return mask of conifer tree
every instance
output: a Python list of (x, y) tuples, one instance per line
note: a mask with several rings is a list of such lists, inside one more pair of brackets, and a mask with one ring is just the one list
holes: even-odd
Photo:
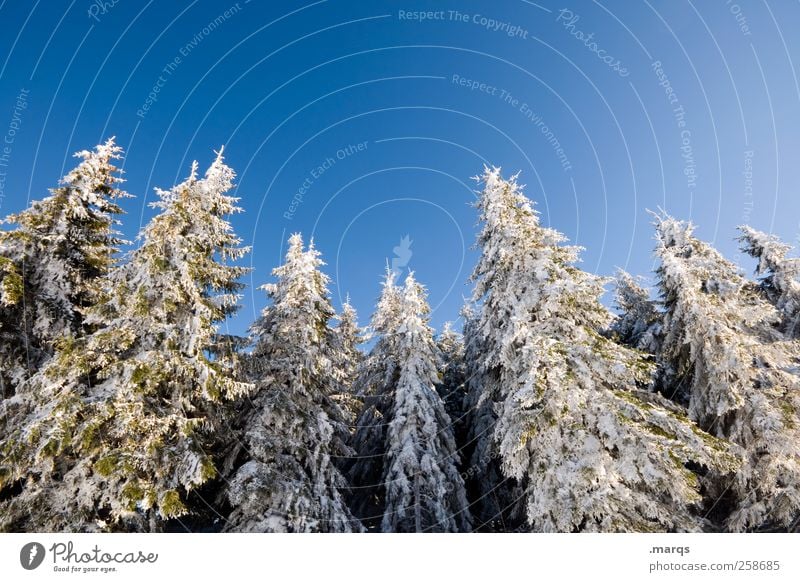
[(800, 514), (800, 428), (798, 422), (800, 407), (800, 385), (794, 369), (798, 355), (796, 342), (787, 341), (776, 327), (781, 314), (763, 298), (759, 288), (742, 277), (735, 265), (726, 260), (713, 248), (695, 237), (693, 225), (662, 215), (657, 222), (657, 254), (661, 262), (657, 272), (665, 309), (663, 359), (670, 364), (672, 375), (686, 387), (690, 417), (706, 431), (741, 445), (745, 463), (727, 487), (734, 495), (733, 510), (727, 520), (727, 527), (736, 532), (765, 526), (789, 526)]
[(338, 388), (342, 358), (333, 352), (334, 332), (328, 325), (334, 313), (329, 297), (327, 276), (319, 270), (323, 263), (313, 245), (304, 251), (301, 235), (295, 234), (290, 239), (284, 264), (272, 271), (278, 282), (264, 286), (270, 301), (253, 328), (256, 344), (250, 361), (257, 391), (243, 420), (247, 459), (236, 471), (229, 484), (228, 496), (233, 509), (226, 527), (228, 531), (253, 532), (348, 532), (361, 530), (360, 523), (350, 512), (341, 493), (348, 485), (335, 464), (335, 458), (352, 455), (343, 440), (346, 431), (343, 414), (333, 396)]
[(496, 394), (497, 422), (494, 431), (504, 473), (524, 484), (527, 520), (534, 531), (697, 531), (703, 526), (692, 510), (701, 500), (697, 476), (688, 468), (693, 464), (726, 471), (735, 467), (735, 459), (725, 451), (724, 444), (701, 431), (665, 399), (639, 388), (649, 385), (652, 369), (639, 352), (617, 344), (603, 334), (612, 317), (600, 302), (605, 280), (576, 268), (579, 248), (564, 245), (564, 235), (539, 224), (539, 217), (521, 191), (515, 176), (505, 181), (497, 168), (486, 170), (482, 178), (485, 187), (478, 203), (483, 227), (478, 239), (482, 254), (475, 272), (476, 294), (481, 310), (474, 327), (484, 347), (482, 366), (498, 379)]
[(756, 274), (761, 276), (762, 289), (769, 301), (782, 312), (782, 327), (791, 338), (800, 338), (800, 258), (787, 257), (792, 247), (781, 242), (778, 238), (756, 230), (748, 226), (742, 226), (740, 240), (743, 251), (758, 260)]
[(451, 322), (446, 322), (441, 332), (437, 338), (437, 346), (442, 356), (442, 367), (441, 380), (437, 385), (437, 392), (445, 404), (445, 409), (452, 423), (452, 428), (459, 451), (465, 440), (465, 412), (464, 408), (466, 373), (465, 350), (463, 335), (453, 330)]
[(113, 265), (119, 245), (124, 242), (117, 237), (115, 216), (122, 213), (117, 201), (129, 195), (118, 188), (122, 181), (115, 163), (122, 158), (122, 150), (111, 138), (91, 151), (81, 151), (75, 154), (81, 161), (45, 199), (35, 202), (27, 209), (2, 221), (15, 227), (10, 230), (0, 230), (0, 379), (0, 396), (11, 397), (21, 383), (36, 371), (52, 352), (54, 340), (65, 335), (81, 335), (84, 312), (98, 300), (100, 281)]
[(395, 377), (400, 363), (397, 358), (398, 348), (396, 344), (402, 306), (402, 294), (396, 283), (396, 273), (387, 265), (379, 300), (370, 323), (369, 336), (376, 343), (358, 367), (353, 393), (363, 404), (355, 423), (355, 431), (351, 442), (356, 455), (349, 464), (347, 471), (353, 486), (349, 498), (350, 506), (369, 528), (381, 514), (383, 508), (382, 493), (383, 458), (388, 426), (385, 420), (391, 403), (390, 394), (382, 388), (388, 380)]
[(224, 164), (221, 151), (202, 179), (197, 176), (196, 162), (188, 179), (169, 191), (157, 191), (161, 199), (153, 205), (162, 211), (144, 228), (141, 245), (126, 263), (112, 271), (99, 303), (90, 309), (85, 323), (97, 329), (84, 338), (61, 338), (50, 364), (32, 379), (30, 416), (9, 442), (2, 460), (5, 481), (22, 482), (22, 493), (3, 504), (3, 529), (78, 531), (98, 529), (160, 529), (160, 520), (183, 517), (189, 510), (188, 494), (215, 477), (215, 464), (207, 453), (210, 442), (208, 411), (216, 402), (243, 396), (251, 386), (232, 378), (224, 361), (210, 356), (218, 324), (236, 309), (241, 285), (237, 280), (247, 269), (228, 264), (245, 253), (225, 216), (238, 212), (237, 199), (226, 194), (232, 187), (233, 171)]
[(334, 399), (338, 402), (344, 414), (348, 427), (352, 426), (361, 407), (361, 403), (354, 393), (353, 386), (356, 379), (359, 364), (363, 359), (363, 355), (358, 346), (362, 344), (364, 340), (362, 328), (358, 324), (358, 316), (348, 297), (342, 307), (341, 313), (333, 317), (339, 321), (333, 332), (332, 345), (333, 352), (337, 360), (336, 370), (339, 387), (334, 395)]
[(497, 419), (495, 408), (499, 384), (499, 377), (495, 368), (485, 368), (483, 337), (477, 332), (479, 308), (468, 302), (462, 310), (465, 349), (466, 377), (465, 385), (466, 391), (464, 403), (466, 427), (464, 450), (465, 461), (463, 474), (466, 482), (467, 492), (477, 531), (526, 532), (524, 510), (520, 503), (523, 499), (523, 493), (516, 480), (504, 476), (500, 464), (500, 456), (494, 438), (494, 431)]
[(612, 330), (617, 336), (618, 340), (624, 344), (651, 354), (659, 352), (659, 336), (661, 328), (661, 316), (655, 301), (650, 299), (648, 291), (641, 286), (630, 274), (620, 269), (617, 273), (615, 291), (615, 307), (621, 312), (612, 325)]
[(377, 382), (368, 388), (368, 393), (374, 395), (370, 410), (361, 415), (359, 424), (372, 440), (357, 453), (373, 466), (369, 472), (358, 466), (355, 474), (376, 476), (374, 458), (380, 459), (380, 486), (377, 493), (381, 510), (381, 530), (385, 532), (443, 532), (470, 531), (471, 523), (463, 482), (457, 468), (458, 456), (449, 418), (435, 387), (439, 380), (440, 355), (428, 322), (429, 307), (427, 303), (425, 289), (409, 274), (402, 289), (396, 288), (389, 272), (373, 324), (375, 331), (381, 335), (366, 364), (363, 374), (364, 380)]

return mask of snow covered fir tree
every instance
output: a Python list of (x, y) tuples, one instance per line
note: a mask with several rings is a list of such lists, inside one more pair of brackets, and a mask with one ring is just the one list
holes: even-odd
[(122, 150), (112, 139), (77, 155), (77, 164), (46, 197), (0, 223), (0, 531), (451, 532), (726, 532), (797, 531), (800, 523), (800, 257), (777, 237), (743, 225), (737, 235), (743, 255), (755, 264), (752, 278), (695, 235), (695, 226), (663, 213), (655, 215), (655, 271), (644, 278), (619, 271), (613, 281), (579, 269), (580, 250), (544, 223), (514, 175), (504, 177), (498, 168), (483, 169), (476, 205), (480, 227), (471, 294), (455, 323), (434, 331), (426, 291), (413, 272), (388, 268), (368, 327), (362, 329), (350, 300), (336, 306), (320, 252), (297, 233), (290, 237), (284, 261), (264, 288), (268, 302), (245, 338), (228, 335), (223, 327), (240, 305), (247, 250), (234, 232), (231, 215), (241, 212), (232, 171), (219, 152), (203, 175), (193, 163), (188, 179), (158, 194), (154, 215), (133, 244), (123, 240)]
[(215, 476), (214, 460), (205, 452), (212, 435), (207, 432), (208, 407), (249, 392), (250, 386), (233, 378), (222, 360), (210, 360), (206, 354), (213, 346), (217, 323), (235, 310), (243, 268), (219, 262), (241, 257), (244, 251), (224, 216), (237, 211), (236, 200), (225, 193), (232, 188), (233, 171), (223, 163), (221, 153), (201, 179), (194, 164), (189, 179), (168, 191), (158, 191), (161, 200), (153, 205), (161, 211), (142, 232), (142, 243), (127, 260), (109, 273), (96, 303), (89, 310), (85, 320), (96, 329), (82, 337), (63, 336), (54, 343), (54, 355), (17, 393), (25, 414), (11, 432), (3, 448), (3, 481), (16, 484), (20, 491), (3, 504), (2, 520), (5, 527), (67, 531), (100, 529), (159, 530), (161, 521), (183, 516), (189, 512), (188, 493)]
[(689, 417), (706, 431), (740, 446), (743, 465), (723, 490), (729, 492), (732, 511), (725, 520), (729, 529), (740, 531), (763, 525), (791, 526), (800, 514), (800, 377), (798, 373), (798, 343), (783, 332), (793, 330), (785, 314), (793, 312), (792, 283), (786, 276), (793, 266), (783, 267), (785, 249), (769, 248), (772, 241), (750, 229), (743, 229), (745, 249), (759, 258), (759, 272), (770, 271), (766, 281), (760, 285), (747, 280), (714, 249), (694, 236), (692, 225), (667, 216), (660, 216), (657, 225), (658, 282), (665, 309), (663, 321), (663, 343), (659, 356), (673, 392), (687, 403)]
[(290, 238), (285, 263), (272, 272), (278, 282), (263, 286), (271, 302), (253, 328), (256, 345), (247, 359), (257, 391), (243, 414), (243, 462), (229, 480), (228, 495), (233, 511), (227, 521), (226, 531), (263, 532), (348, 532), (361, 530), (360, 522), (353, 517), (344, 499), (345, 479), (333, 461), (350, 453), (346, 442), (348, 435), (344, 414), (334, 396), (344, 391), (341, 380), (348, 379), (350, 361), (344, 355), (338, 357), (334, 350), (352, 348), (343, 344), (342, 334), (350, 333), (349, 341), (355, 341), (355, 330), (339, 329), (339, 335), (328, 324), (335, 314), (329, 298), (328, 277), (319, 270), (323, 263), (313, 245), (304, 250), (301, 235), (295, 234)]
[(123, 242), (115, 233), (116, 217), (121, 211), (117, 201), (128, 196), (119, 186), (122, 180), (115, 164), (121, 157), (121, 149), (112, 138), (92, 151), (82, 151), (75, 155), (82, 160), (45, 199), (35, 202), (26, 211), (7, 217), (3, 222), (16, 228), (0, 231), (0, 391), (5, 399), (12, 396), (20, 384), (36, 372), (52, 354), (54, 341), (65, 335), (81, 335), (84, 331), (84, 311), (97, 300), (102, 278), (112, 266), (119, 247)]
[(435, 342), (428, 321), (429, 308), (424, 287), (409, 272), (401, 289), (395, 286), (394, 273), (388, 268), (383, 290), (372, 324), (373, 332), (379, 336), (377, 342), (362, 366), (358, 380), (359, 392), (364, 396), (366, 408), (357, 421), (356, 456), (352, 470), (357, 496), (370, 501), (359, 514), (366, 520), (380, 518), (380, 530), (386, 532), (458, 532), (471, 530), (471, 520), (463, 482), (458, 470), (458, 454), (449, 416), (436, 389), (442, 364), (441, 353)]
[(604, 281), (575, 267), (580, 249), (564, 245), (564, 235), (540, 225), (539, 218), (514, 178), (503, 180), (496, 169), (486, 171), (481, 178), (484, 188), (478, 203), (483, 229), (478, 239), (482, 254), (475, 272), (475, 300), (482, 307), (472, 331), (478, 334), (483, 350), (477, 365), (487, 373), (487, 398), (494, 402), (497, 419), (491, 432), (504, 475), (524, 484), (527, 521), (533, 531), (700, 531), (702, 524), (691, 509), (701, 501), (699, 479), (687, 466), (691, 464), (726, 473), (737, 467), (725, 444), (703, 433), (675, 407), (646, 389), (653, 373), (642, 355), (603, 336), (613, 318), (600, 302)]

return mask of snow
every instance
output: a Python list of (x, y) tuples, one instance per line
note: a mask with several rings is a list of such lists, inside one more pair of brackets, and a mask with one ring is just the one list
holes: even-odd
[[(441, 355), (428, 322), (429, 308), (424, 287), (409, 273), (402, 287), (396, 286), (394, 272), (387, 270), (382, 294), (371, 326), (378, 341), (361, 367), (357, 383), (360, 393), (367, 397), (365, 408), (357, 422), (358, 429), (354, 439), (357, 456), (350, 472), (360, 498), (355, 501), (362, 516), (372, 511), (382, 517), (380, 527), (383, 532), (454, 532), (471, 530), (471, 521), (463, 480), (458, 471), (458, 455), (451, 422), (436, 388), (442, 363)], [(377, 497), (371, 508), (367, 502)]]
[[(298, 234), (291, 235), (285, 259), (264, 287), (269, 302), (245, 339), (221, 333), (227, 318), (237, 311), (247, 269), (236, 264), (247, 252), (229, 218), (242, 210), (232, 192), (235, 175), (219, 151), (204, 174), (194, 162), (185, 181), (157, 193), (156, 215), (141, 232), (139, 245), (122, 256), (118, 232), (122, 152), (113, 139), (77, 155), (78, 163), (45, 198), (3, 221), (0, 233), (0, 387), (4, 417), (0, 429), (0, 529), (6, 531), (161, 531), (176, 527), (244, 532), (451, 532), (484, 531), (587, 532), (756, 531), (792, 528), (800, 514), (800, 262), (779, 239), (746, 226), (740, 228), (741, 249), (758, 261), (753, 281), (694, 233), (694, 226), (662, 213), (655, 216), (657, 270), (653, 294), (644, 280), (619, 270), (614, 280), (614, 314), (600, 302), (610, 280), (579, 269), (581, 248), (569, 245), (565, 235), (545, 225), (517, 178), (488, 167), (478, 179), (479, 259), (472, 274), (473, 293), (461, 311), (462, 333), (447, 323), (438, 335), (432, 330), (426, 289), (411, 272), (403, 280), (388, 266), (377, 305), (365, 330), (349, 300), (335, 313), (320, 252)], [(360, 347), (367, 339), (375, 341), (367, 354)]]

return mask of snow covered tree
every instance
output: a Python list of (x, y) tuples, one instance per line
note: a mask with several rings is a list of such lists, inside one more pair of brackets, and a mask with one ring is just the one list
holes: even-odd
[(665, 309), (662, 359), (670, 364), (672, 375), (688, 394), (689, 414), (704, 430), (741, 445), (745, 462), (727, 488), (734, 493), (733, 511), (726, 521), (729, 529), (739, 531), (771, 525), (787, 526), (800, 515), (800, 429), (798, 422), (800, 407), (800, 380), (796, 373), (798, 343), (787, 341), (776, 327), (781, 314), (763, 298), (758, 286), (744, 279), (734, 265), (725, 259), (712, 247), (693, 236), (693, 225), (662, 215), (657, 222), (657, 254), (661, 263), (657, 272)]
[(341, 359), (333, 352), (334, 332), (328, 325), (334, 313), (329, 297), (327, 276), (319, 270), (323, 263), (312, 244), (304, 251), (302, 237), (297, 233), (290, 238), (285, 263), (272, 271), (278, 282), (264, 286), (270, 301), (253, 328), (256, 341), (250, 364), (257, 391), (242, 420), (248, 456), (229, 481), (228, 497), (233, 509), (226, 526), (227, 531), (250, 532), (358, 532), (362, 526), (349, 510), (341, 493), (348, 485), (334, 462), (338, 457), (350, 456), (352, 452), (343, 441), (346, 431), (343, 414), (333, 397), (339, 385)]
[(451, 322), (446, 322), (441, 332), (437, 338), (437, 346), (442, 356), (442, 366), (441, 381), (436, 385), (437, 392), (444, 403), (446, 412), (451, 420), (454, 436), (460, 449), (465, 439), (465, 414), (464, 407), (466, 374), (465, 351), (463, 336), (459, 333), (453, 330)]
[(382, 531), (470, 531), (470, 517), (462, 479), (457, 470), (458, 455), (449, 417), (435, 388), (438, 378), (439, 355), (428, 320), (429, 309), (424, 288), (409, 273), (405, 281), (400, 326), (396, 331), (399, 350), (399, 373), (392, 390), (392, 403), (386, 420), (388, 424), (384, 476), (385, 500)]
[(388, 426), (385, 421), (391, 402), (391, 394), (383, 389), (388, 380), (396, 376), (399, 363), (396, 357), (389, 357), (398, 352), (396, 331), (399, 327), (402, 307), (402, 294), (396, 283), (396, 273), (387, 265), (380, 298), (370, 323), (369, 336), (376, 342), (366, 357), (361, 361), (353, 387), (353, 393), (363, 404), (355, 423), (355, 430), (351, 442), (356, 455), (349, 464), (347, 472), (353, 485), (349, 497), (349, 503), (357, 515), (370, 527), (376, 519), (381, 517), (382, 505), (382, 492), (383, 458)]
[(464, 403), (466, 427), (464, 450), (465, 459), (463, 470), (471, 510), (475, 520), (475, 530), (480, 531), (518, 532), (527, 530), (524, 509), (521, 505), (524, 497), (522, 489), (514, 479), (504, 476), (501, 467), (500, 455), (494, 439), (494, 431), (497, 419), (495, 407), (499, 392), (499, 376), (497, 367), (485, 368), (485, 357), (484, 338), (477, 332), (479, 308), (468, 302), (460, 312), (464, 320), (463, 333), (465, 342), (466, 392)]
[(2, 529), (73, 531), (104, 529), (160, 529), (160, 520), (182, 517), (189, 512), (188, 493), (209, 482), (216, 474), (215, 464), (207, 453), (213, 434), (209, 434), (208, 411), (221, 400), (241, 397), (252, 387), (232, 377), (223, 359), (209, 357), (219, 323), (236, 310), (241, 286), (238, 279), (247, 269), (229, 264), (246, 253), (225, 217), (239, 211), (236, 199), (226, 194), (232, 187), (233, 171), (224, 164), (221, 151), (202, 179), (197, 176), (196, 162), (188, 179), (169, 191), (158, 191), (161, 200), (153, 205), (162, 211), (143, 229), (141, 246), (132, 252), (128, 261), (111, 272), (99, 302), (87, 312), (86, 324), (96, 329), (83, 338), (64, 337), (56, 343), (56, 353), (46, 368), (33, 378), (27, 420), (8, 442), (2, 458), (4, 482), (21, 482), (22, 492), (2, 505)]
[(791, 250), (791, 246), (783, 243), (776, 237), (756, 230), (748, 226), (742, 226), (740, 239), (742, 250), (759, 261), (755, 272), (761, 276), (762, 288), (768, 300), (780, 310), (783, 316), (782, 327), (791, 338), (800, 338), (800, 258), (791, 258), (786, 256)]
[(334, 317), (339, 321), (335, 329), (334, 340), (336, 351), (340, 353), (342, 362), (340, 366), (346, 384), (352, 383), (356, 377), (358, 365), (363, 358), (363, 353), (357, 348), (364, 342), (363, 330), (358, 323), (358, 315), (355, 309), (351, 304), (348, 296), (342, 307), (342, 312)]
[(362, 368), (361, 380), (371, 398), (359, 419), (358, 454), (354, 471), (360, 490), (380, 483), (374, 492), (381, 515), (380, 529), (385, 532), (453, 532), (471, 530), (471, 520), (462, 479), (457, 469), (458, 455), (449, 417), (435, 387), (439, 380), (440, 355), (428, 322), (429, 308), (424, 287), (409, 274), (402, 289), (395, 287), (393, 274), (389, 271), (373, 322), (373, 328), (379, 339)]
[(54, 340), (65, 335), (82, 333), (84, 311), (98, 300), (100, 281), (113, 265), (120, 241), (114, 229), (117, 223), (115, 216), (122, 212), (116, 201), (129, 195), (117, 187), (122, 181), (115, 163), (121, 158), (122, 150), (112, 138), (90, 151), (81, 151), (74, 155), (82, 160), (45, 199), (35, 202), (27, 209), (2, 221), (16, 228), (0, 232), (0, 377), (2, 396), (11, 397), (21, 383), (38, 369), (52, 352)]
[(565, 245), (562, 233), (543, 227), (515, 177), (505, 181), (496, 168), (486, 170), (481, 179), (485, 187), (478, 202), (483, 228), (478, 238), (482, 254), (475, 272), (476, 298), (481, 310), (473, 327), (484, 349), (482, 366), (497, 378), (495, 439), (502, 461), (502, 472), (524, 484), (527, 519), (533, 531), (558, 532), (591, 531), (696, 531), (703, 525), (693, 510), (701, 501), (698, 479), (689, 467), (697, 465), (728, 472), (737, 465), (724, 443), (700, 431), (679, 409), (658, 395), (639, 388), (650, 384), (652, 368), (639, 352), (614, 342), (603, 334), (612, 317), (600, 302), (606, 280), (576, 268), (579, 248)]
[(363, 355), (358, 346), (364, 342), (363, 331), (358, 324), (358, 316), (348, 297), (342, 307), (342, 312), (333, 318), (339, 321), (333, 332), (332, 347), (334, 355), (337, 360), (336, 370), (338, 374), (337, 378), (339, 386), (334, 395), (345, 415), (346, 423), (352, 426), (362, 405), (352, 390), (355, 381), (359, 364), (363, 359)]
[(615, 306), (620, 313), (612, 325), (612, 330), (623, 344), (627, 345), (651, 354), (657, 353), (659, 349), (659, 336), (661, 328), (661, 315), (655, 301), (650, 299), (648, 291), (641, 286), (630, 274), (620, 269), (617, 274), (615, 292)]

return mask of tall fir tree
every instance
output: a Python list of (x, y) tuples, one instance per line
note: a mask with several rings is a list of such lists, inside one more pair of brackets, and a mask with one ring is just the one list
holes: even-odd
[(688, 468), (694, 464), (728, 472), (737, 464), (722, 442), (700, 431), (678, 408), (656, 394), (639, 389), (650, 384), (652, 369), (639, 352), (615, 343), (603, 333), (612, 319), (601, 303), (605, 280), (576, 268), (579, 248), (564, 245), (564, 235), (540, 225), (539, 218), (514, 177), (504, 181), (498, 169), (486, 169), (482, 177), (484, 188), (478, 204), (483, 228), (478, 240), (482, 254), (475, 272), (477, 301), (482, 309), (474, 327), (484, 347), (483, 366), (497, 377), (495, 438), (505, 474), (524, 484), (527, 518), (532, 530), (556, 532), (593, 531), (609, 532), (699, 530), (703, 525), (694, 512), (701, 499), (697, 476)]
[(467, 492), (477, 531), (490, 532), (527, 531), (524, 507), (524, 493), (517, 480), (503, 475), (500, 455), (493, 436), (497, 419), (496, 406), (499, 395), (500, 378), (496, 367), (486, 367), (484, 357), (485, 351), (484, 338), (478, 331), (480, 307), (468, 302), (462, 310), (465, 350), (466, 376), (465, 385), (466, 393), (464, 401), (466, 432), (464, 447), (465, 460), (463, 473), (465, 477)]
[(448, 321), (444, 325), (436, 340), (437, 346), (442, 356), (442, 365), (441, 380), (436, 384), (437, 391), (444, 403), (446, 412), (451, 420), (453, 433), (460, 451), (466, 440), (465, 400), (466, 394), (465, 387), (467, 371), (463, 336), (452, 328), (452, 323)]
[(112, 138), (90, 151), (81, 151), (75, 154), (81, 161), (45, 199), (35, 202), (27, 209), (2, 221), (15, 228), (0, 231), (0, 369), (0, 396), (11, 397), (22, 383), (35, 372), (52, 353), (54, 341), (65, 335), (80, 335), (83, 331), (84, 314), (99, 298), (101, 280), (113, 266), (118, 248), (123, 242), (115, 231), (116, 216), (122, 213), (117, 201), (130, 195), (118, 188), (122, 180), (116, 162), (122, 158), (122, 150)]
[(362, 370), (362, 381), (368, 384), (367, 393), (373, 395), (358, 424), (367, 438), (359, 439), (363, 447), (357, 451), (356, 474), (374, 481), (357, 483), (366, 489), (380, 481), (375, 493), (381, 518), (380, 529), (385, 532), (453, 532), (471, 530), (471, 521), (463, 481), (457, 468), (458, 456), (450, 420), (435, 387), (438, 382), (441, 357), (428, 322), (429, 312), (425, 289), (409, 274), (402, 289), (394, 287), (393, 274), (389, 273), (372, 327), (381, 336)]
[(742, 226), (739, 240), (743, 251), (758, 260), (756, 274), (761, 277), (761, 287), (769, 301), (782, 312), (782, 328), (790, 338), (800, 338), (800, 258), (787, 256), (792, 249), (790, 245), (783, 243), (776, 237), (756, 230), (748, 226)]
[(252, 387), (233, 378), (223, 359), (210, 357), (218, 324), (236, 310), (241, 286), (238, 279), (247, 269), (228, 264), (245, 254), (226, 217), (238, 211), (237, 199), (228, 195), (235, 173), (224, 164), (221, 151), (202, 179), (197, 176), (196, 162), (188, 179), (169, 191), (158, 191), (161, 200), (152, 205), (162, 210), (142, 232), (142, 242), (126, 263), (112, 271), (98, 304), (90, 309), (85, 323), (97, 329), (84, 338), (65, 337), (57, 342), (56, 353), (46, 368), (32, 379), (29, 408), (31, 414), (6, 445), (2, 459), (3, 483), (17, 482), (23, 491), (3, 504), (2, 527), (8, 529), (79, 531), (102, 529), (160, 530), (162, 520), (182, 517), (189, 512), (188, 494), (215, 477), (215, 466), (207, 451), (214, 435), (209, 434), (209, 409), (222, 400), (241, 397)]
[(437, 531), (446, 532), (467, 531), (471, 530), (471, 520), (462, 478), (458, 471), (458, 455), (451, 421), (435, 388), (438, 381), (441, 358), (428, 322), (430, 309), (424, 287), (415, 280), (412, 272), (405, 279), (402, 300), (401, 325), (397, 330), (400, 366), (396, 383), (392, 388), (392, 402), (387, 419), (388, 424), (384, 476), (385, 503), (382, 524), (382, 531)]
[(229, 484), (228, 497), (233, 508), (226, 527), (227, 531), (250, 532), (343, 532), (360, 531), (361, 525), (348, 509), (343, 496), (347, 483), (335, 463), (335, 459), (352, 454), (344, 441), (346, 432), (344, 415), (334, 397), (340, 383), (342, 359), (334, 350), (336, 334), (328, 325), (335, 313), (329, 299), (328, 277), (319, 270), (323, 263), (313, 245), (304, 251), (302, 237), (296, 233), (290, 239), (284, 264), (272, 271), (278, 282), (264, 286), (270, 301), (253, 328), (256, 344), (250, 359), (253, 377), (257, 390), (242, 420), (247, 451), (244, 463), (238, 467)]
[(744, 463), (731, 482), (715, 494), (722, 495), (725, 490), (733, 494), (733, 506), (726, 523), (729, 530), (742, 531), (771, 526), (789, 526), (800, 514), (800, 428), (798, 422), (800, 407), (800, 384), (796, 369), (798, 355), (797, 342), (787, 341), (777, 327), (782, 317), (775, 307), (763, 299), (759, 287), (743, 278), (735, 265), (724, 259), (714, 248), (694, 237), (693, 225), (661, 215), (657, 222), (657, 255), (661, 263), (657, 272), (665, 310), (663, 360), (668, 363), (673, 382), (687, 392), (689, 416), (705, 430), (740, 445), (744, 456)]
[(333, 332), (332, 344), (333, 352), (337, 360), (336, 370), (339, 386), (334, 394), (334, 398), (339, 404), (345, 415), (349, 433), (354, 424), (362, 403), (355, 394), (353, 388), (359, 366), (364, 357), (359, 347), (364, 341), (363, 329), (359, 326), (357, 313), (348, 296), (342, 307), (342, 312), (334, 317), (338, 322)]
[(659, 352), (659, 347), (661, 328), (661, 314), (655, 300), (651, 299), (647, 290), (630, 274), (620, 269), (617, 273), (615, 284), (615, 306), (619, 312), (611, 327), (618, 340), (622, 343), (650, 354), (655, 354)]
[(391, 400), (383, 388), (388, 379), (395, 378), (400, 363), (394, 355), (398, 350), (396, 343), (398, 338), (394, 331), (399, 328), (402, 305), (402, 294), (396, 283), (396, 273), (387, 265), (379, 300), (369, 326), (368, 338), (375, 341), (373, 348), (360, 363), (352, 392), (363, 405), (356, 419), (354, 432), (351, 442), (356, 455), (348, 463), (347, 473), (353, 486), (349, 496), (349, 502), (355, 513), (371, 528), (381, 518), (383, 459), (388, 426), (385, 421)]

